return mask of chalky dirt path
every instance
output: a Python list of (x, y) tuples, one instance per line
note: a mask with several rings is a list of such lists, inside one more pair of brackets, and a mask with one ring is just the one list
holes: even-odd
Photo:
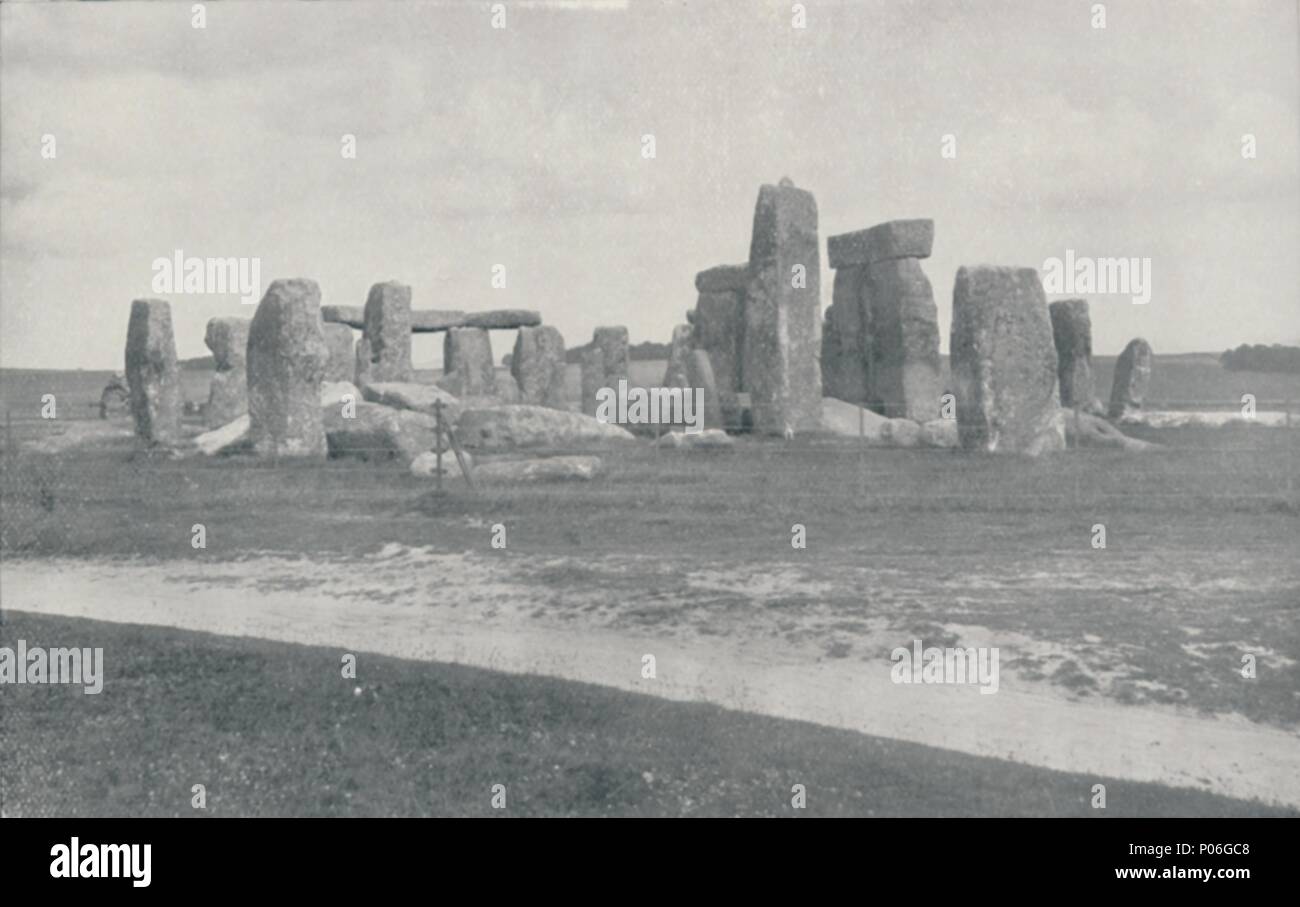
[[(950, 588), (907, 589), (905, 579), (884, 569), (844, 578), (771, 564), (732, 569), (657, 564), (654, 558), (584, 558), (448, 553), (391, 545), (372, 555), (323, 560), (294, 555), (223, 561), (40, 560), (6, 559), (0, 566), (0, 603), (7, 609), (268, 639), (563, 678), (680, 700), (692, 700), (1061, 770), (1204, 789), (1229, 796), (1300, 808), (1300, 738), (1286, 722), (1271, 727), (1233, 714), (1212, 715), (1175, 705), (1125, 705), (1103, 696), (1077, 697), (1014, 666), (1041, 664), (1058, 645), (1020, 633), (951, 621), (928, 624), (939, 645), (998, 645), (1001, 649), (1000, 690), (983, 696), (976, 686), (905, 685), (891, 683), (888, 651), (907, 642), (885, 615), (899, 607), (847, 609), (833, 605), (845, 585), (903, 588), (902, 597), (952, 600), (956, 589), (973, 598), (1035, 580), (998, 571), (964, 576)], [(29, 645), (96, 645), (93, 640), (28, 640)], [(655, 655), (657, 677), (641, 677), (645, 654)], [(106, 684), (112, 686), (113, 653), (107, 652)], [(794, 609), (799, 600), (833, 604)]]

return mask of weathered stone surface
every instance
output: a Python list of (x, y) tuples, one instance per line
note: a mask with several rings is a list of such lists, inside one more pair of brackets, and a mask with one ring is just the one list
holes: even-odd
[(565, 372), (566, 366), (564, 340), (558, 329), (551, 326), (537, 327), (520, 327), (509, 367), (519, 392), (518, 399), (520, 403), (566, 409)]
[(816, 431), (820, 425), (822, 392), (819, 356), (820, 301), (819, 297), (820, 255), (818, 244), (816, 203), (811, 193), (792, 186), (763, 186), (760, 190), (754, 216), (749, 265), (750, 278), (745, 295), (744, 308), (745, 325), (742, 374), (745, 389), (750, 395), (754, 431), (787, 435), (800, 430)]
[(959, 268), (953, 295), (953, 318), (950, 347), (960, 443), (964, 448), (1034, 455), (1064, 448), (1064, 426), (1059, 407), (1056, 355), (1044, 292), (1036, 270), (1029, 268), (980, 266)]
[(861, 437), (869, 444), (880, 442), (887, 418), (862, 406), (826, 396), (822, 402), (822, 419), (821, 430), (832, 434), (849, 437)]
[[(436, 451), (425, 451), (414, 458), (410, 463), (409, 472), (414, 476), (421, 478), (437, 479), (438, 455)], [(441, 460), (441, 465), (444, 482), (450, 478), (460, 479), (463, 474), (459, 461), (454, 452), (448, 450), (443, 452)], [(462, 452), (461, 455), (464, 459), (473, 476), (474, 471), (473, 456), (467, 452)]]
[(515, 460), (495, 460), (483, 463), (473, 469), (473, 478), (486, 483), (511, 482), (590, 481), (603, 473), (603, 461), (597, 456), (557, 456), (542, 458)]
[(443, 403), (442, 413), (447, 425), (453, 425), (464, 407), (456, 396), (435, 385), (401, 382), (371, 382), (362, 386), (360, 392), (365, 401), (376, 403), (393, 408), (410, 410), (434, 416), (437, 402)]
[(696, 349), (692, 351), (687, 360), (687, 387), (694, 389), (702, 389), (704, 401), (703, 424), (704, 428), (721, 428), (723, 424), (723, 399), (715, 380), (710, 356), (703, 350)]
[(960, 444), (957, 420), (940, 418), (927, 421), (921, 425), (921, 442), (924, 446), (934, 448), (957, 448)]
[(507, 405), (503, 406), (465, 409), (457, 424), (458, 440), (467, 447), (488, 450), (501, 450), (522, 447), (550, 447), (565, 448), (635, 442), (634, 435), (617, 425), (604, 423), (588, 415), (529, 405)]
[(459, 328), (498, 329), (503, 330), (539, 326), (542, 321), (540, 313), (532, 310), (508, 309), (468, 313), (457, 311), (412, 310), (411, 331), (418, 333), (438, 332)]
[(665, 387), (688, 387), (687, 368), (687, 361), (693, 348), (693, 328), (689, 325), (678, 325), (673, 328), (669, 357), (664, 376), (661, 383)]
[(837, 270), (834, 279), (832, 303), (827, 309), (822, 333), (821, 368), (824, 395), (853, 403), (869, 401), (868, 388), (870, 349), (867, 342), (866, 305), (865, 299), (866, 269), (856, 267)]
[(205, 332), (205, 343), (212, 352), (215, 370), (211, 381), (205, 422), (210, 429), (222, 426), (247, 412), (246, 352), (250, 321), (244, 318), (221, 317), (208, 320)]
[(320, 308), (323, 323), (334, 323), (341, 324), (356, 330), (364, 330), (365, 322), (364, 307), (360, 306), (336, 305), (325, 305)]
[(743, 292), (747, 287), (749, 279), (748, 263), (735, 265), (720, 265), (698, 273), (695, 278), (695, 286), (698, 292), (703, 293)]
[(409, 286), (395, 282), (373, 284), (368, 296), (364, 312), (364, 329), (368, 350), (368, 358), (364, 372), (358, 371), (356, 378), (359, 384), (368, 381), (411, 381), (413, 376), (411, 361), (411, 291)]
[(1058, 360), (1059, 391), (1062, 406), (1067, 408), (1076, 406), (1089, 410), (1097, 409), (1099, 404), (1095, 397), (1091, 360), (1091, 326), (1088, 301), (1081, 299), (1052, 301), (1049, 308)]
[(900, 448), (914, 448), (923, 445), (923, 430), (921, 424), (913, 420), (902, 418), (887, 418), (882, 426), (881, 437), (881, 443), (885, 446)]
[(353, 379), (358, 385), (364, 384), (368, 379), (371, 357), (369, 343), (364, 334), (356, 339), (355, 348), (355, 365)]
[(324, 377), (324, 381), (352, 381), (355, 376), (355, 366), (353, 330), (348, 326), (337, 323), (323, 323), (322, 332), (328, 351), (328, 358)]
[(744, 333), (745, 329), (742, 294), (738, 292), (702, 292), (698, 297), (694, 315), (692, 344), (695, 349), (705, 350), (711, 359), (714, 376), (722, 393), (736, 393), (744, 388), (742, 373)]
[(735, 443), (733, 438), (721, 429), (706, 429), (697, 433), (690, 433), (682, 431), (674, 431), (666, 433), (656, 440), (655, 447), (692, 450), (701, 449), (713, 450), (724, 449), (732, 449)]
[(131, 410), (137, 437), (150, 444), (173, 445), (181, 439), (180, 419), (181, 391), (169, 303), (161, 300), (141, 299), (133, 301), (130, 312), (125, 351), (125, 372), (130, 391)]
[(322, 457), (327, 453), (320, 404), (320, 388), (329, 354), (322, 333), (319, 311), (320, 292), (316, 282), (305, 279), (274, 280), (259, 304), (250, 327), (247, 362), (250, 425), (249, 437), (253, 450), (259, 454), (295, 457)]
[(937, 417), (941, 391), (938, 320), (931, 284), (914, 257), (879, 261), (868, 267), (865, 295), (869, 305), (869, 394), (873, 407), (886, 416), (924, 421)]
[(606, 387), (617, 389), (619, 379), (628, 380), (630, 385), (630, 374), (628, 350), (628, 332), (626, 327), (597, 327), (594, 332), (592, 344), (582, 355), (582, 412), (594, 415), (597, 404), (596, 395), (599, 390)]
[(494, 395), (496, 391), (495, 368), (488, 330), (479, 328), (455, 328), (447, 331), (444, 338), (443, 367), (443, 377), (438, 381), (439, 386), (457, 396)]
[(1127, 345), (1116, 362), (1108, 411), (1109, 419), (1118, 420), (1132, 417), (1142, 406), (1149, 383), (1152, 369), (1152, 348), (1145, 339), (1136, 338)]
[(390, 407), (375, 403), (362, 401), (356, 404), (350, 417), (342, 407), (328, 407), (324, 409), (324, 422), (330, 457), (353, 457), (364, 460), (383, 460), (400, 459), (408, 464), (421, 454), (434, 448), (436, 433), (436, 422), (434, 417), (424, 413)]
[(828, 256), (830, 267), (834, 269), (863, 265), (899, 258), (928, 258), (932, 252), (934, 227), (932, 219), (913, 219), (887, 222), (864, 230), (828, 237)]
[(121, 414), (130, 414), (130, 390), (124, 374), (114, 373), (106, 384), (101, 393), (99, 408), (100, 419), (104, 419)]
[[(246, 412), (229, 423), (189, 439), (193, 452), (210, 455), (249, 449), (249, 434), (250, 418)], [(320, 404), (321, 408), (332, 407), (338, 410), (348, 401), (355, 403), (361, 399), (360, 391), (349, 382), (323, 382), (320, 387)]]
[(1112, 423), (1101, 417), (1084, 411), (1067, 410), (1063, 411), (1067, 442), (1070, 447), (1093, 448), (1112, 448), (1138, 452), (1158, 449), (1160, 445), (1127, 436), (1117, 429)]

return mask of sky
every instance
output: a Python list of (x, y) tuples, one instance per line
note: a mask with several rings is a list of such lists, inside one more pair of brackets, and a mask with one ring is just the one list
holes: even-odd
[[(1107, 2), (1101, 29), (1094, 3), (1073, 0), (805, 2), (802, 29), (793, 4), (732, 0), (660, 3), (506, 3), (505, 28), (492, 28), (492, 3), (298, 2), (208, 2), (203, 29), (194, 27), (193, 3), (0, 3), (0, 366), (121, 369), (130, 300), (161, 295), (171, 301), (179, 356), (201, 356), (207, 319), (254, 312), (235, 295), (155, 294), (152, 262), (171, 255), (260, 258), (261, 290), (275, 277), (312, 277), (326, 304), (362, 305), (373, 282), (408, 282), (417, 309), (535, 308), (576, 347), (599, 325), (626, 324), (632, 340), (666, 342), (695, 300), (694, 273), (717, 264), (745, 261), (758, 187), (787, 177), (816, 196), (821, 223), (823, 309), (831, 300), (824, 237), (902, 218), (935, 219), (934, 254), (922, 264), (933, 285), (945, 352), (956, 268), (981, 263), (1041, 267), (1052, 256), (1150, 258), (1151, 302), (1135, 306), (1128, 295), (1091, 295), (1094, 352), (1111, 355), (1141, 335), (1159, 352), (1219, 351), (1243, 343), (1300, 343), (1300, 28), (1295, 0)], [(435, 334), (415, 338), (416, 364), (438, 365), (442, 345)], [(509, 351), (510, 335), (493, 333), (495, 358)], [(356, 136), (355, 159), (342, 155), (343, 135)], [(505, 265), (505, 287), (493, 287), (493, 265)], [(1255, 156), (1243, 156), (1244, 135), (1254, 135)]]

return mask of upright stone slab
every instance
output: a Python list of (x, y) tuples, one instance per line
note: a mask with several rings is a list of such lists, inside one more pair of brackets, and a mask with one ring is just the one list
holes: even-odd
[(713, 373), (711, 359), (704, 350), (693, 350), (688, 357), (687, 381), (689, 387), (702, 389), (704, 401), (703, 428), (721, 428), (723, 423), (722, 406), (722, 398)]
[(661, 385), (665, 387), (688, 387), (688, 360), (693, 348), (693, 328), (690, 324), (674, 326), (672, 333), (669, 358)]
[(1152, 348), (1144, 338), (1136, 338), (1127, 345), (1116, 362), (1108, 411), (1108, 416), (1113, 420), (1121, 420), (1141, 409), (1149, 383), (1152, 369)]
[(519, 327), (510, 363), (511, 373), (519, 388), (521, 404), (538, 405), (556, 409), (566, 409), (565, 373), (566, 369), (565, 345), (561, 333), (553, 326)]
[(824, 396), (861, 404), (868, 401), (868, 381), (870, 358), (866, 320), (867, 309), (863, 295), (865, 291), (866, 269), (861, 267), (847, 267), (835, 271), (831, 306), (827, 307), (822, 336), (821, 366)]
[(594, 416), (596, 408), (596, 394), (602, 387), (608, 387), (617, 391), (619, 379), (630, 381), (628, 345), (628, 332), (626, 326), (598, 327), (594, 330), (592, 345), (582, 356), (582, 404), (584, 413)]
[(496, 393), (495, 370), (488, 329), (479, 328), (452, 328), (447, 331), (444, 339), (443, 376), (438, 383), (440, 387), (460, 397), (469, 396), (492, 396)]
[(319, 286), (310, 279), (274, 280), (259, 305), (251, 324), (247, 352), (249, 411), (249, 439), (255, 453), (285, 457), (325, 457), (327, 448), (321, 410), (320, 387), (330, 355), (322, 333)]
[(134, 300), (130, 312), (125, 353), (125, 372), (130, 391), (130, 403), (137, 437), (150, 444), (171, 445), (181, 439), (180, 419), (181, 392), (169, 302), (152, 299)]
[(700, 292), (694, 314), (692, 343), (694, 348), (706, 350), (710, 357), (714, 376), (721, 391), (734, 394), (744, 388), (742, 375), (745, 325), (742, 293), (732, 290)]
[(868, 388), (873, 409), (885, 416), (924, 422), (938, 417), (941, 396), (939, 334), (936, 306), (931, 285), (916, 258), (896, 258), (871, 263), (866, 268), (865, 298), (869, 305), (868, 332), (870, 345)]
[(820, 427), (822, 387), (819, 361), (820, 273), (816, 202), (812, 194), (783, 179), (779, 186), (763, 185), (755, 207), (749, 264), (749, 278), (744, 303), (743, 383), (750, 395), (754, 430), (761, 433), (788, 434), (793, 431), (815, 431)]
[(1064, 429), (1057, 388), (1057, 360), (1044, 292), (1036, 270), (1029, 268), (977, 266), (960, 268), (955, 280), (950, 348), (960, 443), (967, 449), (1035, 455), (1065, 448)]
[(851, 402), (863, 402), (882, 415), (924, 422), (937, 416), (941, 389), (937, 313), (932, 288), (918, 261), (931, 255), (934, 231), (932, 219), (890, 221), (867, 229), (828, 238), (828, 260), (836, 272), (836, 287), (823, 338), (822, 368), (829, 395)]
[(329, 351), (324, 380), (328, 382), (353, 381), (355, 374), (353, 329), (343, 323), (323, 323), (322, 328), (323, 338)]
[(411, 342), (412, 324), (410, 287), (396, 282), (386, 282), (373, 285), (369, 293), (364, 311), (364, 332), (368, 347), (368, 358), (364, 375), (357, 374), (358, 381), (410, 381), (414, 378), (411, 362)]
[(205, 424), (210, 428), (220, 428), (248, 412), (246, 354), (250, 324), (249, 319), (233, 317), (218, 317), (208, 320), (205, 332), (205, 344), (213, 353), (215, 371), (211, 380)]
[(600, 389), (605, 386), (605, 375), (603, 353), (598, 347), (592, 346), (582, 351), (580, 360), (581, 374), (581, 410), (583, 414), (594, 416), (597, 408), (597, 394)]
[(1052, 301), (1049, 308), (1058, 360), (1058, 374), (1061, 405), (1067, 408), (1078, 407), (1094, 413), (1101, 406), (1095, 397), (1091, 360), (1091, 327), (1088, 301), (1081, 299)]

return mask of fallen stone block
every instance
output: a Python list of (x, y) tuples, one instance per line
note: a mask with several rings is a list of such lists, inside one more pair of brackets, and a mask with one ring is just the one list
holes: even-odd
[(603, 462), (600, 458), (592, 456), (558, 456), (545, 458), (518, 460), (499, 460), (484, 462), (473, 468), (474, 480), (488, 483), (576, 481), (589, 481), (601, 475), (604, 469)]
[(527, 447), (573, 448), (594, 445), (614, 445), (635, 442), (635, 437), (623, 427), (602, 422), (589, 415), (529, 405), (506, 405), (497, 407), (467, 408), (457, 422), (457, 439), (466, 447), (487, 450), (504, 450)]

